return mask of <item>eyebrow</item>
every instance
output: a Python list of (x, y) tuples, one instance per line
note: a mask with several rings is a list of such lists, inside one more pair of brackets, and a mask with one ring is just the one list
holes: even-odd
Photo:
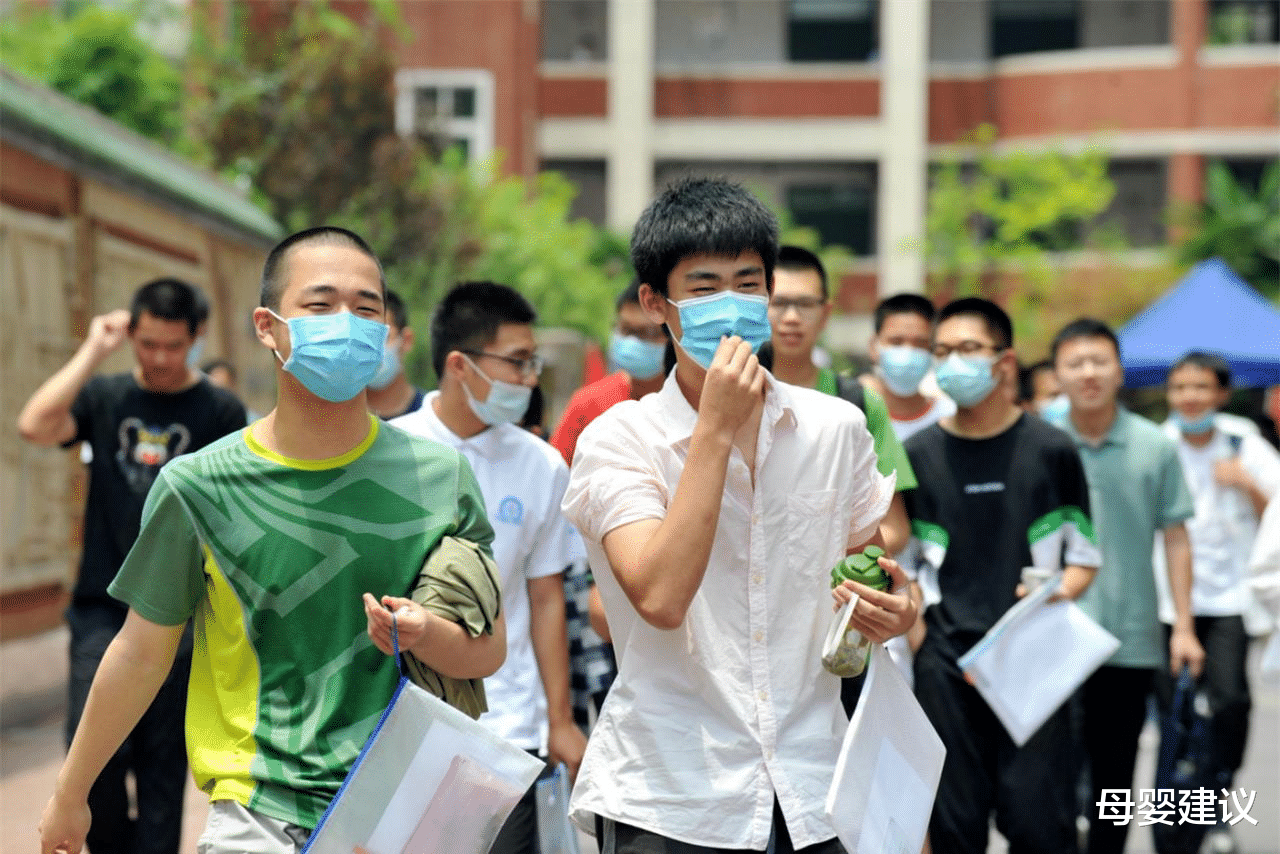
[[(718, 274), (709, 270), (699, 269), (695, 269), (686, 274), (684, 278), (690, 281), (704, 281), (708, 280), (717, 281), (722, 278)], [(758, 265), (753, 265), (736, 270), (731, 278), (739, 278), (759, 275), (763, 275), (764, 271), (763, 267)]]
[[(339, 289), (335, 286), (330, 284), (315, 284), (305, 287), (300, 296), (304, 298), (308, 296), (331, 296), (336, 294)], [(375, 301), (381, 304), (383, 300), (382, 294), (376, 291), (362, 289), (357, 292), (357, 296), (364, 299)]]

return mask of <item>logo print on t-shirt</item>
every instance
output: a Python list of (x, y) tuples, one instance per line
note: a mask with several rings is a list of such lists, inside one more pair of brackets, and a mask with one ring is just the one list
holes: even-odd
[(148, 426), (135, 416), (122, 420), (118, 433), (120, 445), (116, 455), (116, 460), (122, 474), (132, 490), (139, 496), (145, 496), (155, 479), (161, 467), (171, 459), (183, 453), (191, 444), (191, 432), (182, 424), (171, 424), (166, 427)]
[(509, 495), (502, 500), (499, 505), (497, 515), (498, 521), (510, 524), (518, 525), (522, 522), (523, 516), (523, 506), (520, 500), (516, 496)]

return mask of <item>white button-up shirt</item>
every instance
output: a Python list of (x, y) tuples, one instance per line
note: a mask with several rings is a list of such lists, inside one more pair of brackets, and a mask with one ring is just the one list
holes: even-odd
[(620, 670), (590, 740), (571, 803), (575, 821), (586, 827), (592, 812), (687, 843), (726, 848), (764, 849), (768, 842), (775, 793), (797, 849), (835, 836), (822, 809), (847, 721), (839, 702), (839, 680), (821, 668), (821, 649), (833, 612), (830, 567), (873, 534), (893, 495), (894, 479), (880, 476), (863, 413), (845, 400), (768, 379), (756, 454), (755, 483), (738, 449), (731, 451), (716, 534), (703, 580), (679, 628), (662, 631), (639, 617), (612, 572), (602, 546), (603, 535), (627, 523), (664, 518), (681, 476), (697, 416), (671, 375), (659, 393), (618, 404), (589, 425), (579, 440), (563, 507), (568, 518), (582, 532), (612, 633)]

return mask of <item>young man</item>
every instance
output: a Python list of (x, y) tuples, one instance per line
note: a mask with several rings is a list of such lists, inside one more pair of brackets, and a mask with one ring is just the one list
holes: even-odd
[[(1081, 693), (1083, 741), (1092, 784), (1088, 854), (1118, 853), (1124, 850), (1129, 825), (1096, 819), (1103, 790), (1131, 789), (1140, 731), (1146, 719), (1147, 703), (1156, 673), (1171, 670), (1176, 673), (1185, 664), (1198, 672), (1205, 655), (1194, 635), (1190, 611), (1191, 563), (1185, 523), (1193, 510), (1173, 443), (1152, 423), (1126, 410), (1116, 399), (1124, 380), (1118, 342), (1110, 327), (1099, 321), (1084, 317), (1065, 326), (1052, 342), (1051, 359), (1057, 378), (1070, 403), (1068, 416), (1057, 424), (1071, 436), (1083, 462), (1090, 489), (1092, 513), (1103, 557), (1103, 572), (1079, 600), (1082, 608), (1122, 642), (1116, 653), (1086, 681)], [(1178, 604), (1178, 624), (1169, 640), (1162, 637), (1156, 611), (1156, 585), (1151, 558), (1151, 543), (1158, 534), (1170, 556), (1168, 579)]]
[(407, 309), (403, 301), (395, 292), (387, 289), (386, 296), (388, 331), (381, 362), (366, 392), (371, 411), (386, 420), (417, 411), (423, 404), (425, 392), (411, 384), (406, 377), (403, 365), (404, 356), (414, 347), (415, 333), (409, 326)]
[(446, 533), (488, 546), (493, 535), (471, 470), (456, 452), (381, 424), (368, 410), (364, 389), (379, 364), (385, 335), (382, 269), (363, 240), (346, 230), (323, 226), (287, 237), (267, 256), (259, 307), (252, 316), (258, 338), (277, 358), (278, 406), (257, 423), (162, 468), (147, 498), (140, 535), (108, 591), (130, 606), (125, 624), (103, 657), (68, 755), (41, 821), (42, 852), (80, 852), (91, 815), (85, 800), (90, 784), (136, 722), (164, 681), (188, 618), (195, 622), (195, 647), (187, 719), (188, 753), (196, 780), (213, 801), (201, 849), (206, 854), (298, 852), (339, 787), (398, 684), (398, 668), (374, 642), (385, 645), (392, 608), (399, 613), (400, 645), (443, 675), (476, 679), (494, 672), (506, 654), (503, 624), (479, 637), (401, 597), (409, 591), (428, 553)]
[[(631, 242), (643, 309), (651, 321), (669, 327), (677, 364), (658, 393), (617, 405), (591, 423), (580, 439), (564, 504), (567, 516), (583, 533), (617, 651), (621, 670), (591, 737), (571, 806), (580, 825), (596, 814), (605, 818), (602, 850), (623, 854), (736, 850), (843, 852), (821, 810), (847, 720), (838, 702), (839, 680), (821, 669), (819, 651), (831, 617), (830, 567), (872, 537), (892, 497), (892, 480), (878, 474), (862, 412), (839, 398), (775, 382), (753, 354), (770, 337), (767, 308), (777, 250), (777, 222), (763, 205), (739, 186), (724, 181), (692, 178), (671, 185), (642, 213)], [(836, 590), (839, 597), (861, 594), (851, 624), (879, 642), (908, 629), (916, 610), (905, 593), (878, 592), (850, 582)], [(899, 590), (906, 582), (895, 562), (884, 560)]]
[(874, 370), (860, 377), (861, 382), (881, 395), (886, 402), (895, 432), (902, 443), (921, 430), (954, 413), (955, 405), (948, 397), (926, 395), (920, 386), (932, 364), (930, 353), (936, 310), (932, 302), (918, 294), (896, 294), (881, 301), (874, 313), (875, 334), (868, 346)]
[(1063, 391), (1052, 361), (1052, 359), (1038, 361), (1020, 370), (1019, 403), (1026, 411), (1037, 414), (1057, 427), (1063, 421), (1069, 408), (1069, 400)]
[[(432, 321), (432, 359), (441, 384), (418, 411), (391, 423), (459, 451), (475, 471), (494, 529), (493, 555), (501, 573), (502, 611), (507, 619), (507, 653), (505, 665), (485, 682), (488, 711), (480, 719), (491, 731), (515, 745), (538, 755), (544, 751), (551, 768), (563, 761), (575, 775), (587, 741), (572, 719), (563, 573), (570, 564), (584, 556), (580, 537), (566, 522), (559, 508), (568, 479), (567, 467), (553, 448), (517, 425), (527, 408), (542, 367), (533, 332), (534, 308), (514, 289), (486, 281), (459, 284), (442, 299)], [(537, 851), (535, 806), (532, 787), (508, 820), (492, 850), (501, 854)]]
[(1068, 437), (1014, 404), (1017, 371), (1012, 325), (1005, 311), (985, 299), (966, 298), (952, 302), (940, 311), (933, 349), (939, 386), (956, 404), (957, 412), (907, 439), (906, 448), (914, 469), (930, 473), (906, 498), (921, 559), (917, 578), (924, 592), (926, 633), (914, 659), (916, 696), (948, 749), (930, 827), (932, 850), (949, 854), (981, 854), (986, 851), (991, 812), (1014, 853), (1062, 854), (1075, 851), (1073, 755), (1069, 716), (1064, 704), (1023, 747), (1017, 748), (991, 709), (960, 672), (957, 662), (1017, 600), (1021, 568), (1031, 566), (1063, 570), (1060, 595), (1074, 599), (1088, 586), (1099, 563), (1089, 517), (1089, 493), (1079, 457)]
[[(125, 623), (127, 608), (108, 595), (107, 588), (137, 537), (144, 500), (162, 465), (178, 455), (195, 451), (244, 426), (245, 410), (234, 396), (212, 385), (187, 363), (201, 319), (200, 299), (194, 287), (175, 279), (159, 279), (140, 287), (129, 308), (93, 318), (88, 335), (71, 360), (35, 392), (19, 416), (18, 429), (25, 440), (47, 447), (85, 442), (92, 452), (80, 569), (66, 616), (71, 632), (67, 732), (68, 745), (81, 716), (88, 690), (106, 647)], [(125, 748), (111, 756), (88, 794), (94, 817), (88, 838), (95, 852), (177, 852), (187, 769), (182, 722), (192, 648), (188, 635), (154, 703), (127, 737)], [(105, 376), (92, 376), (104, 360), (128, 341), (137, 364), (130, 372)], [(131, 820), (126, 781), (130, 771), (136, 783), (137, 817)]]
[(577, 390), (571, 398), (550, 440), (551, 444), (561, 453), (567, 465), (571, 465), (578, 438), (589, 423), (613, 405), (624, 400), (636, 400), (661, 388), (664, 376), (664, 356), (668, 338), (662, 326), (654, 323), (646, 316), (639, 302), (639, 281), (634, 279), (618, 297), (616, 303), (617, 316), (609, 347), (609, 360), (616, 372)]
[[(1218, 788), (1229, 790), (1243, 761), (1252, 703), (1246, 675), (1246, 659), (1250, 635), (1265, 634), (1271, 623), (1254, 599), (1248, 584), (1248, 564), (1262, 514), (1280, 491), (1280, 454), (1256, 432), (1237, 428), (1219, 412), (1231, 395), (1231, 367), (1222, 357), (1207, 352), (1191, 351), (1175, 362), (1168, 373), (1167, 392), (1170, 416), (1163, 429), (1176, 448), (1194, 503), (1194, 516), (1187, 521), (1194, 581), (1190, 594), (1190, 612), (1194, 617), (1194, 633), (1205, 649), (1203, 684), (1213, 714), (1214, 762)], [(1161, 590), (1161, 619), (1171, 624), (1173, 636), (1191, 625), (1180, 603), (1177, 588)], [(1158, 696), (1166, 708), (1172, 697), (1172, 678), (1162, 676), (1157, 682)], [(1210, 850), (1231, 850), (1228, 827), (1222, 826), (1211, 833), (1227, 837)]]

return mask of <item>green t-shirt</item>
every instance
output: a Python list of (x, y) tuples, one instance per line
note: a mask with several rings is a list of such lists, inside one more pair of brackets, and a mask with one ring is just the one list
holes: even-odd
[(361, 594), (407, 596), (429, 551), (447, 534), (478, 542), (488, 551), (493, 535), (478, 486), (467, 462), (454, 450), (371, 419), (370, 434), (358, 447), (340, 457), (321, 460), (293, 460), (268, 451), (245, 429), (163, 467), (147, 498), (140, 535), (109, 591), (151, 622), (172, 626), (193, 618), (196, 638), (187, 711), (187, 751), (196, 782), (213, 799), (233, 799), (256, 811), (311, 829), (316, 825), (393, 694), (399, 679), (395, 662), (372, 645), (367, 635)]
[[(912, 467), (900, 441), (893, 429), (892, 422), (883, 398), (874, 390), (863, 386), (864, 403), (863, 407), (868, 429), (872, 437), (877, 460), (877, 468), (882, 476), (897, 472), (896, 492), (915, 488), (918, 483)], [(819, 369), (816, 390), (834, 396), (839, 396), (836, 373), (828, 368)]]

